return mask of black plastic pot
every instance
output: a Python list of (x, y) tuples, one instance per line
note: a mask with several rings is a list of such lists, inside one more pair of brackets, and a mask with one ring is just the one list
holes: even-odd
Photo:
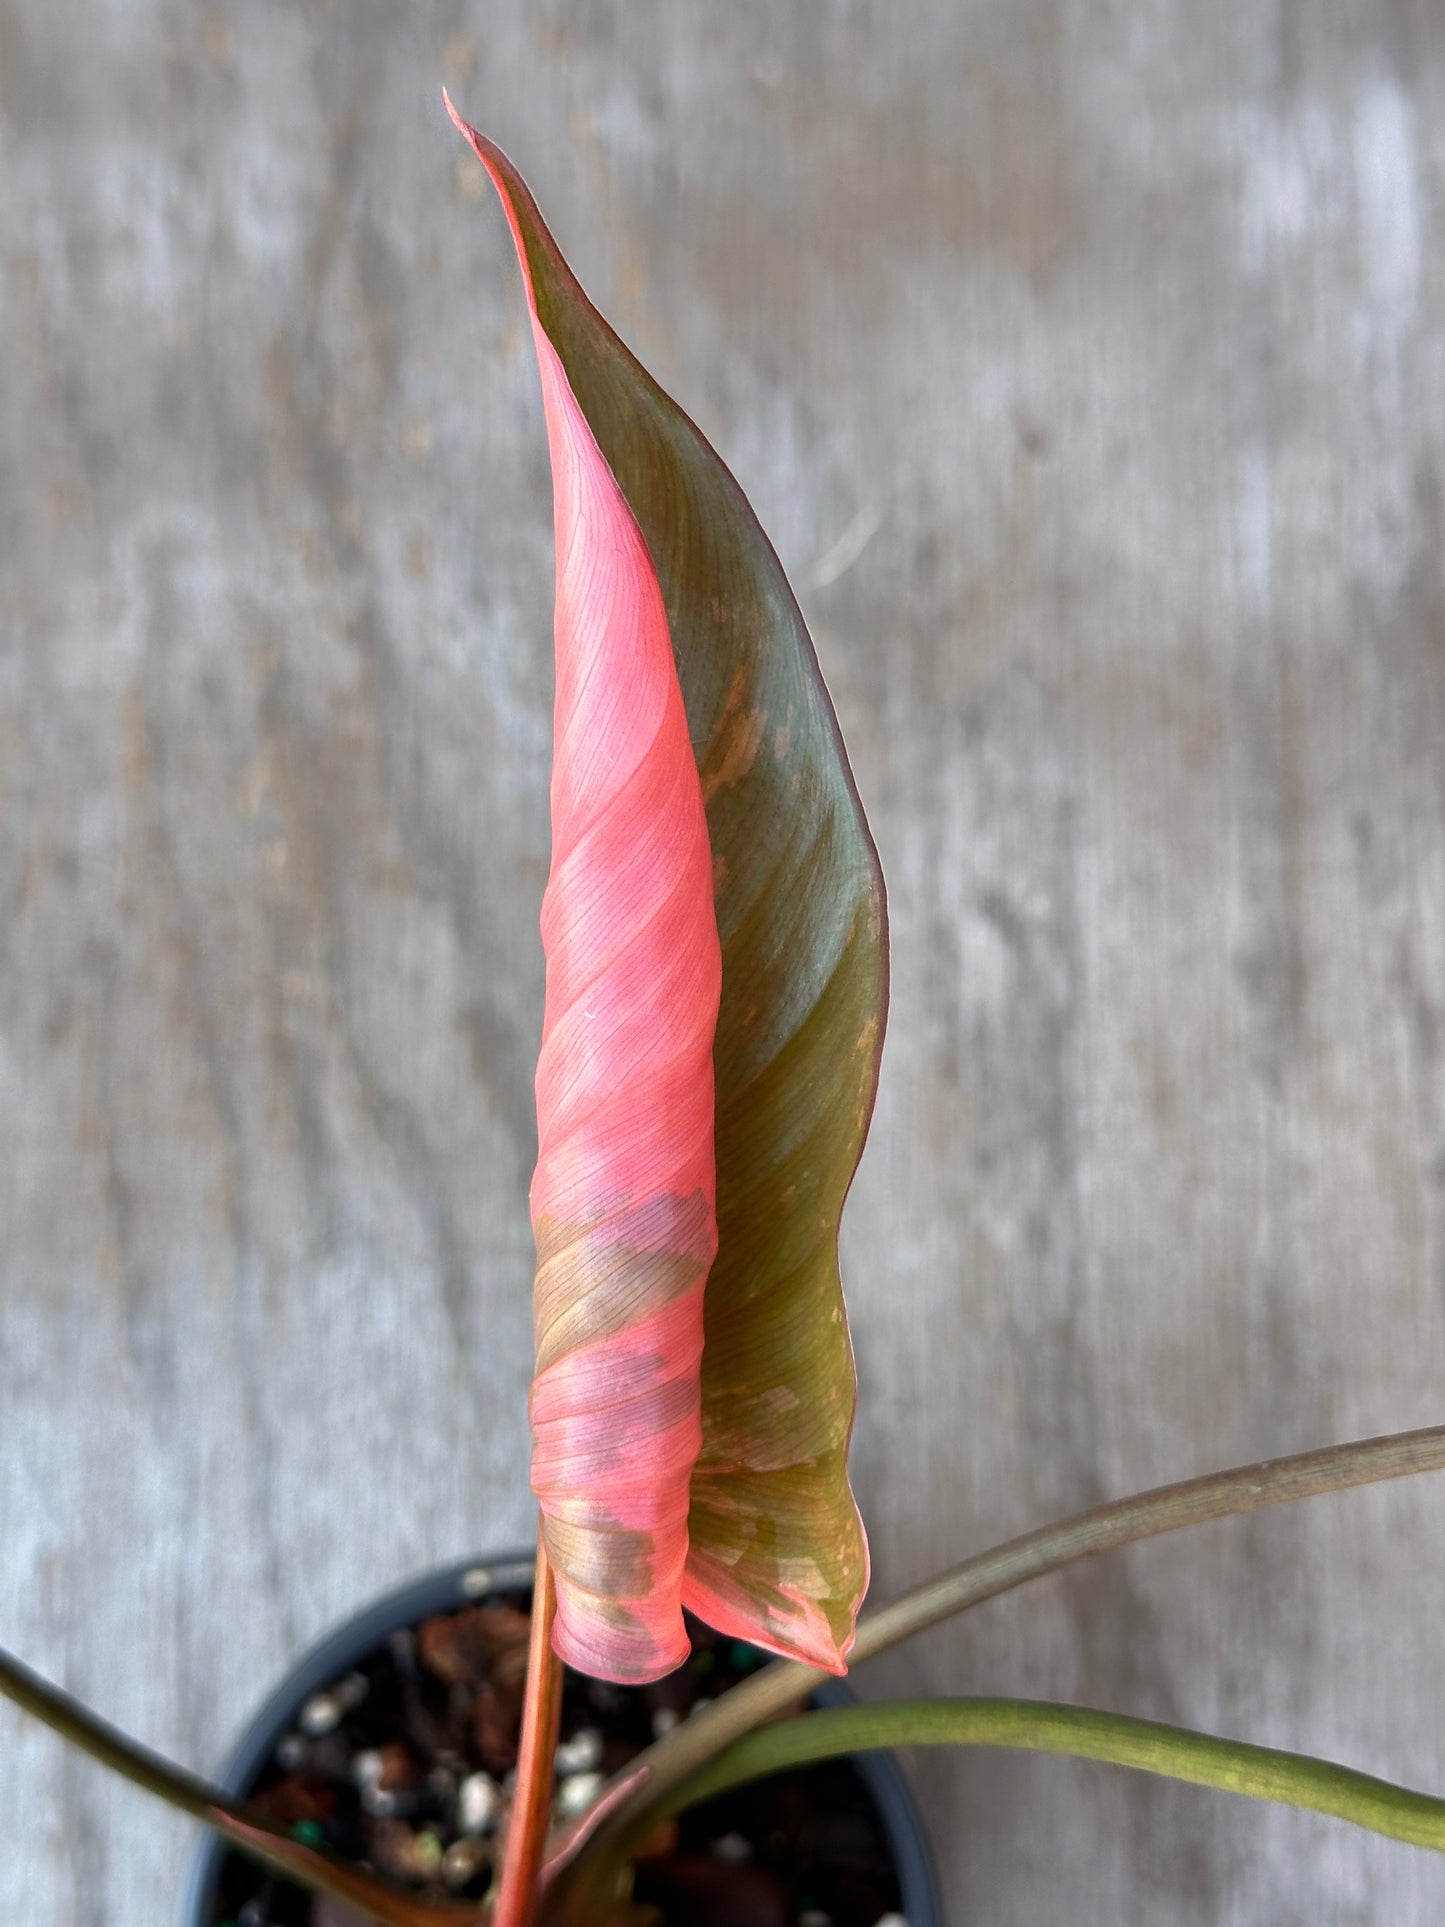
[[(240, 1798), (252, 1792), (266, 1771), (281, 1737), (295, 1727), (301, 1707), (312, 1697), (354, 1669), (400, 1629), (414, 1626), (433, 1615), (453, 1612), (497, 1594), (530, 1589), (533, 1569), (532, 1553), (509, 1552), (491, 1559), (466, 1561), (425, 1576), (387, 1594), (330, 1633), (301, 1659), (256, 1715), (218, 1777), (221, 1788)], [(882, 1752), (855, 1756), (850, 1763), (867, 1790), (895, 1860), (903, 1912), (909, 1927), (941, 1927), (942, 1919), (931, 1855), (916, 1806), (894, 1760)], [(231, 1850), (221, 1840), (208, 1835), (197, 1854), (186, 1885), (180, 1927), (212, 1927), (223, 1861)], [(829, 1683), (818, 1690), (812, 1703), (819, 1705), (847, 1704), (852, 1697), (845, 1686)]]

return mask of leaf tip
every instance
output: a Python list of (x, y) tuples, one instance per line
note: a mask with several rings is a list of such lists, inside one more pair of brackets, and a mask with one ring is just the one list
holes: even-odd
[(441, 90), (444, 107), (449, 117), (458, 130), (466, 137), (470, 137), (473, 130), (460, 114), (451, 98), (447, 87), (444, 83)]

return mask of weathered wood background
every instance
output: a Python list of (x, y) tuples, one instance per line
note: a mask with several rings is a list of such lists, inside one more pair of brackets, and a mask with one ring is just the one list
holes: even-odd
[[(844, 1241), (863, 1387), (855, 1460), (881, 1597), (983, 1543), (1104, 1495), (1254, 1456), (1442, 1418), (1445, 1376), (1445, 15), (1429, 1), (1062, 4), (1064, 0), (668, 0), (0, 2), (0, 1638), (163, 1749), (208, 1765), (298, 1648), (377, 1589), (429, 1563), (525, 1538), (530, 1172), (549, 713), (550, 496), (535, 376), (503, 220), (439, 108), (440, 79), (517, 155), (593, 293), (732, 462), (776, 540), (814, 625), (891, 883), (896, 992), (880, 1109)], [(1334, 1755), (1425, 1786), (1445, 1786), (1445, 1486), (1423, 1482), (1163, 1543), (991, 1607), (864, 1676), (865, 1690), (971, 1688), (1080, 1699)], [(1052, 1761), (932, 1758), (917, 1768), (958, 1924), (1438, 1922), (1445, 1866), (1328, 1824)], [(190, 1832), (0, 1712), (0, 1919), (58, 1927), (152, 1927), (173, 1919)]]

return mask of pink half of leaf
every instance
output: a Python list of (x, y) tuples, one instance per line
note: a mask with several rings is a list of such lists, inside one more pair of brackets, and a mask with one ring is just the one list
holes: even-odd
[[(532, 309), (553, 476), (556, 553), (556, 659), (551, 868), (541, 915), (547, 977), (544, 1026), (536, 1083), (540, 1151), (530, 1197), (537, 1250), (532, 1480), (559, 1595), (554, 1647), (567, 1664), (594, 1675), (628, 1683), (655, 1678), (679, 1665), (689, 1649), (681, 1612), (691, 1473), (701, 1445), (700, 1388), (704, 1285), (716, 1251), (713, 1046), (722, 977), (707, 822), (657, 574), (635, 519)], [(486, 151), (458, 120), (495, 180)]]

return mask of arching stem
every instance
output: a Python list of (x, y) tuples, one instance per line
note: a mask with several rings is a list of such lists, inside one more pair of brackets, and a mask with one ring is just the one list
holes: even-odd
[[(854, 1666), (904, 1639), (1014, 1588), (1078, 1562), (1161, 1534), (1286, 1503), (1445, 1467), (1445, 1426), (1334, 1446), (1216, 1473), (1108, 1503), (1083, 1514), (1045, 1526), (975, 1556), (860, 1620), (850, 1658)], [(560, 1912), (565, 1912), (585, 1863), (587, 1882), (600, 1880), (675, 1790), (745, 1734), (797, 1707), (826, 1675), (800, 1662), (779, 1661), (768, 1666), (649, 1748), (628, 1766), (626, 1787), (617, 1786), (559, 1848), (550, 1867)]]
[(401, 1892), (322, 1849), (305, 1844), (267, 1816), (145, 1748), (4, 1652), (0, 1652), (0, 1694), (51, 1728), (59, 1736), (135, 1786), (214, 1829), (246, 1855), (316, 1892), (331, 1894), (384, 1927), (477, 1927), (477, 1908), (454, 1902), (428, 1902)]

